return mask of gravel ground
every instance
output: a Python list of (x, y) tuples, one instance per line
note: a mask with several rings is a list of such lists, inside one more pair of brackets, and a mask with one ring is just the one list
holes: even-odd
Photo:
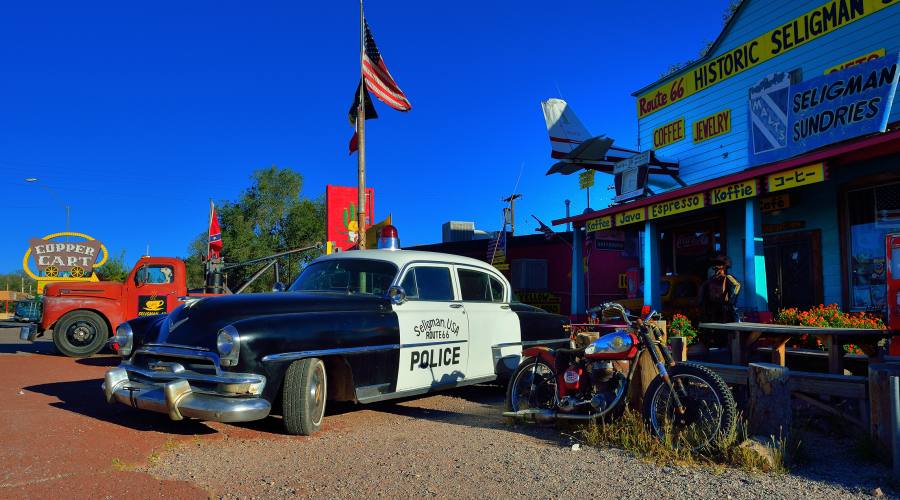
[(656, 467), (615, 449), (571, 448), (572, 438), (551, 427), (506, 425), (501, 416), (503, 390), (494, 386), (478, 386), (396, 403), (331, 408), (322, 431), (311, 438), (284, 435), (277, 417), (241, 426), (195, 421), (171, 422), (164, 416), (106, 404), (99, 387), (103, 372), (118, 361), (107, 355), (78, 361), (53, 354), (52, 343), (21, 344), (14, 329), (0, 329), (0, 436), (4, 436), (0, 450), (0, 498), (55, 498), (64, 490), (67, 498), (93, 498), (320, 497), (553, 497), (570, 496), (610, 498), (861, 498), (873, 495), (879, 486), (886, 498), (899, 493), (888, 488), (887, 467), (858, 462), (848, 443), (814, 438), (806, 444), (814, 463), (787, 476), (754, 475), (732, 470), (718, 473), (710, 469)]
[(897, 493), (888, 487), (886, 467), (848, 462), (847, 442), (836, 447), (833, 441), (808, 443), (816, 463), (783, 476), (683, 467), (660, 467), (642, 462), (622, 450), (582, 447), (577, 452), (571, 449), (572, 438), (551, 427), (508, 426), (500, 416), (503, 395), (498, 387), (477, 386), (422, 399), (364, 407), (344, 407), (326, 419), (324, 431), (308, 438), (277, 435), (281, 423), (272, 417), (252, 429), (273, 432), (263, 439), (230, 435), (215, 441), (196, 441), (168, 449), (143, 470), (161, 479), (190, 481), (214, 495), (225, 497), (280, 497), (296, 495), (322, 497), (560, 497), (564, 496), (618, 498), (857, 498), (877, 496), (876, 487), (888, 497)]

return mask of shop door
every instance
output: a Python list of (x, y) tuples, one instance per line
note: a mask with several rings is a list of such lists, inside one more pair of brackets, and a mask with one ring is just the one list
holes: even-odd
[(769, 303), (770, 311), (775, 312), (782, 308), (795, 307), (803, 310), (819, 304), (823, 301), (820, 232), (817, 230), (770, 236), (764, 237), (764, 244)]

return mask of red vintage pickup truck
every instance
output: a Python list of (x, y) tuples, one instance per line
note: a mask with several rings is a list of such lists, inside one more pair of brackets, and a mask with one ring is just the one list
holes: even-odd
[(42, 305), (43, 312), (39, 322), (22, 328), (21, 336), (23, 340), (32, 340), (52, 330), (54, 344), (61, 353), (71, 357), (88, 357), (101, 350), (117, 325), (133, 318), (168, 313), (180, 304), (179, 298), (190, 295), (187, 289), (184, 261), (168, 257), (142, 257), (128, 274), (124, 283), (112, 282), (59, 282), (46, 285)]

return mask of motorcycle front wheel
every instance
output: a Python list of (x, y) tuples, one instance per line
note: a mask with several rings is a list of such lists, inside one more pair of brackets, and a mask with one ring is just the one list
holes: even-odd
[(507, 411), (518, 411), (533, 408), (541, 408), (550, 409), (555, 408), (557, 396), (556, 374), (551, 366), (537, 358), (531, 357), (523, 360), (512, 376), (508, 385), (505, 406)]
[(675, 400), (668, 384), (659, 375), (651, 382), (644, 396), (643, 414), (651, 431), (659, 438), (675, 447), (686, 447), (692, 450), (702, 449), (711, 445), (720, 437), (729, 435), (734, 429), (737, 413), (736, 404), (730, 389), (722, 378), (704, 366), (691, 363), (680, 363), (669, 370), (669, 376), (685, 410), (683, 413), (679, 412)]

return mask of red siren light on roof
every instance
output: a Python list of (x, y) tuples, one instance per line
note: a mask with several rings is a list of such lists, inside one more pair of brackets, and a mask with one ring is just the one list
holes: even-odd
[(395, 250), (400, 249), (399, 237), (396, 228), (392, 225), (387, 225), (382, 228), (378, 241), (377, 249)]

